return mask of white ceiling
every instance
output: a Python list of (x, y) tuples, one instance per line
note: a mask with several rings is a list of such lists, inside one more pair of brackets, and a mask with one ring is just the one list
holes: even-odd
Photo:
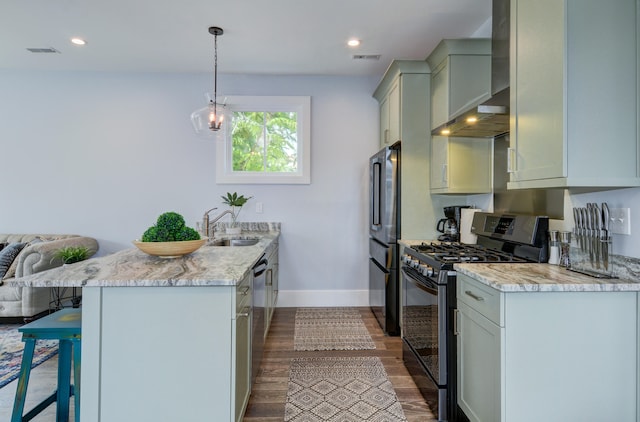
[[(467, 38), (490, 19), (492, 0), (150, 0), (1, 0), (0, 5), (0, 68), (85, 71), (123, 71), (196, 72), (211, 71), (213, 64), (213, 36), (208, 33), (208, 26), (221, 26), (225, 32), (219, 39), (219, 73), (323, 75), (382, 75), (392, 59), (423, 60), (442, 38)], [(61, 54), (34, 54), (25, 49), (53, 46)], [(351, 59), (353, 54), (382, 55), (379, 61), (358, 61)], [(73, 35), (85, 38), (89, 44), (81, 48), (68, 42)], [(354, 49), (346, 46), (346, 40), (351, 37), (362, 39), (361, 46)]]

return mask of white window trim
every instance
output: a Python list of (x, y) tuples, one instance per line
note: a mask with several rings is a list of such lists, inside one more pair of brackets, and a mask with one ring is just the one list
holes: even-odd
[(226, 105), (230, 111), (296, 111), (298, 118), (297, 124), (298, 134), (298, 172), (292, 173), (234, 172), (231, 167), (232, 162), (231, 139), (231, 133), (225, 132), (224, 140), (216, 141), (216, 184), (310, 184), (310, 96), (226, 96)]

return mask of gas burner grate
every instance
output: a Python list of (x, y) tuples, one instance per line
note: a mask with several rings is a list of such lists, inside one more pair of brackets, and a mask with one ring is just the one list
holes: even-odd
[(440, 243), (432, 243), (428, 244), (423, 242), (422, 244), (412, 246), (413, 249), (420, 253), (430, 257), (438, 262), (451, 263), (486, 263), (509, 262), (527, 262), (527, 260), (516, 257), (512, 254), (507, 252), (497, 250), (489, 249), (479, 245), (473, 245), (450, 242)]

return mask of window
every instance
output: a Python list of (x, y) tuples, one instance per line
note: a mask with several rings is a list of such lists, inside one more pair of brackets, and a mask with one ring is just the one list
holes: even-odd
[(310, 184), (310, 97), (256, 97), (232, 96), (226, 98), (227, 110), (227, 122), (224, 140), (217, 143), (216, 160), (216, 183), (274, 184)]

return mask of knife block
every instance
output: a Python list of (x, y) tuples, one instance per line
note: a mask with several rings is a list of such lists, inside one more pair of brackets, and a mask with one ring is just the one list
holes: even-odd
[[(570, 270), (598, 278), (616, 278), (613, 268), (611, 256), (613, 255), (612, 238), (607, 241), (585, 235), (581, 235), (574, 232), (572, 236), (570, 248)], [(608, 253), (608, 262), (605, 262), (605, 251)]]

